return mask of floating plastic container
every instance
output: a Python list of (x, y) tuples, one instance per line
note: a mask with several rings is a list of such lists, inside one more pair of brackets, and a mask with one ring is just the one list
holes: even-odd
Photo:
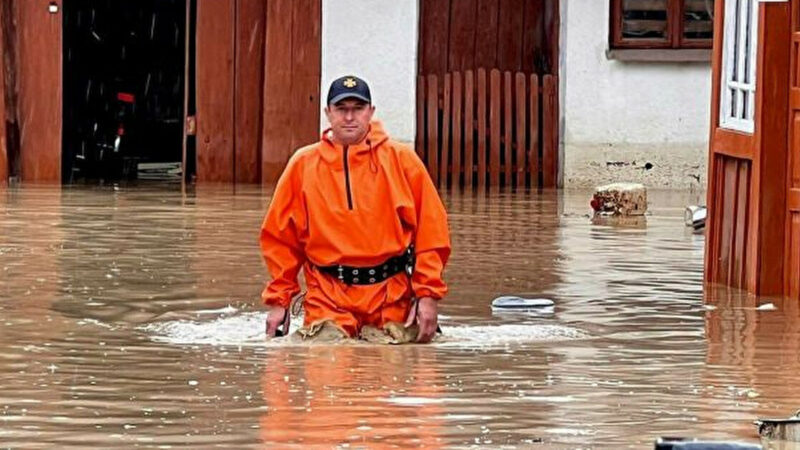
[(762, 450), (762, 446), (755, 444), (744, 443), (725, 441), (708, 441), (689, 438), (679, 438), (663, 437), (656, 440), (654, 449), (657, 450)]
[(493, 300), (491, 305), (493, 312), (537, 312), (541, 313), (546, 312), (552, 312), (554, 305), (553, 300), (542, 298), (527, 298), (515, 296), (501, 296)]
[(704, 206), (688, 206), (685, 210), (684, 217), (685, 225), (688, 227), (692, 227), (695, 231), (699, 231), (705, 228), (705, 226), (707, 215), (707, 208)]

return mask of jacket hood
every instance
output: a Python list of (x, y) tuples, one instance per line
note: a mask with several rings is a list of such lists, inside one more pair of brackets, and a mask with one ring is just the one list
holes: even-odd
[[(382, 122), (378, 120), (374, 120), (370, 122), (369, 128), (365, 136), (362, 140), (355, 144), (348, 146), (348, 151), (350, 155), (357, 155), (369, 152), (371, 161), (374, 163), (374, 153), (377, 148), (389, 139), (388, 135), (385, 131)], [(341, 160), (343, 153), (343, 146), (339, 144), (334, 143), (332, 139), (331, 128), (327, 128), (321, 135), (321, 144), (320, 148), (323, 159), (329, 162), (335, 162)]]

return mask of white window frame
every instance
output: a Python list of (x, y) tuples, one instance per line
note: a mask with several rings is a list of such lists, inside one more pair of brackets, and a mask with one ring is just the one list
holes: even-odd
[(721, 92), (720, 123), (721, 127), (753, 134), (754, 128), (757, 56), (759, 29), (759, 0), (726, 0), (725, 5), (722, 68), (721, 74), (722, 78), (720, 88)]

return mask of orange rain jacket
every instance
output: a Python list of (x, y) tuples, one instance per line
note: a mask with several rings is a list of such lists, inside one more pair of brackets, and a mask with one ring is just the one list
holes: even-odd
[[(389, 139), (380, 122), (373, 121), (366, 136), (361, 142), (344, 148), (332, 142), (326, 129), (320, 142), (300, 149), (293, 155), (279, 180), (261, 229), (260, 246), (272, 279), (261, 294), (265, 304), (288, 307), (291, 298), (300, 291), (297, 276), (302, 266), (306, 278), (305, 325), (327, 318), (336, 319), (343, 314), (360, 318), (345, 328), (352, 336), (365, 321), (382, 327), (387, 317), (372, 319), (384, 309), (397, 311), (388, 319), (402, 321), (407, 313), (408, 300), (413, 296), (441, 299), (448, 290), (441, 276), (451, 249), (445, 209), (423, 163), (413, 150)], [(374, 266), (402, 253), (413, 242), (417, 261), (410, 283), (407, 275), (402, 272), (380, 283), (367, 285), (348, 285), (318, 270), (315, 266), (342, 265), (358, 267)]]

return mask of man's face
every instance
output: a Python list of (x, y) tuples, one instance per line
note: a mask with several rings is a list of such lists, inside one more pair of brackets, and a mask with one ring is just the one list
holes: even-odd
[(349, 145), (357, 143), (363, 138), (367, 131), (375, 109), (372, 105), (357, 99), (345, 99), (324, 109), (332, 129), (334, 140), (341, 145)]

